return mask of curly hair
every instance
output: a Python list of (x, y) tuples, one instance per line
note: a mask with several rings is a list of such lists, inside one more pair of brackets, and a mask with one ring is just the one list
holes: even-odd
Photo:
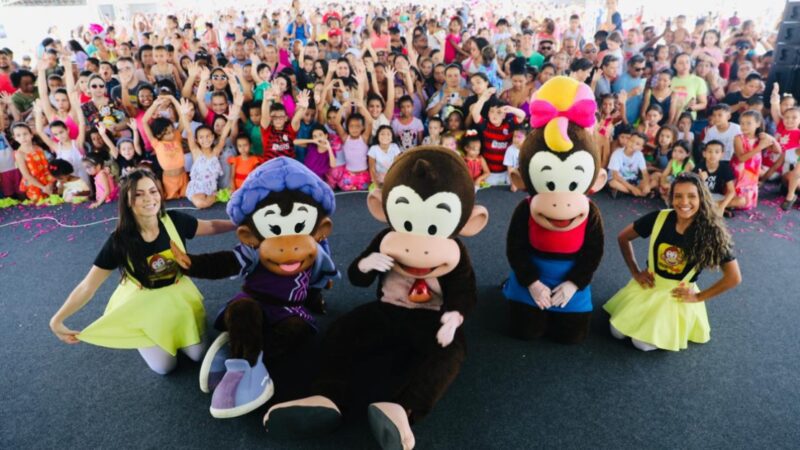
[(670, 187), (669, 198), (672, 203), (675, 186), (682, 184), (693, 184), (697, 189), (700, 203), (698, 211), (686, 232), (689, 244), (685, 250), (687, 255), (687, 260), (689, 264), (694, 266), (699, 270), (719, 267), (725, 257), (733, 252), (733, 241), (720, 215), (716, 213), (711, 194), (706, 185), (697, 174), (690, 172), (683, 172), (677, 176)]

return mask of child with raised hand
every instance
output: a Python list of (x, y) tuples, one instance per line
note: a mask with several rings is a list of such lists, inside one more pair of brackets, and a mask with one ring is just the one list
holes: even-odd
[(636, 131), (631, 133), (625, 144), (625, 148), (617, 149), (611, 156), (608, 168), (611, 174), (609, 185), (612, 198), (616, 198), (618, 192), (626, 193), (639, 197), (646, 197), (651, 195), (652, 190), (658, 185), (660, 176), (655, 172), (652, 176), (648, 173), (642, 149), (647, 137), (641, 132)]
[(785, 210), (789, 210), (796, 201), (798, 187), (800, 184), (800, 164), (798, 164), (800, 141), (800, 108), (792, 106), (788, 108), (781, 113), (780, 121), (778, 124), (776, 137), (782, 149), (781, 161), (776, 161), (776, 165), (782, 164), (782, 182), (788, 186), (787, 196), (781, 206)]
[[(372, 119), (362, 100), (351, 100), (350, 104), (344, 106), (338, 110), (332, 124), (343, 143), (341, 149), (345, 162), (345, 166), (337, 187), (344, 191), (367, 190), (371, 182), (368, 161), (368, 143), (372, 130)], [(359, 112), (349, 115), (344, 128), (342, 124), (341, 116), (345, 107), (358, 108)]]
[(424, 145), (442, 145), (442, 134), (444, 130), (444, 124), (440, 117), (435, 117), (428, 120), (428, 135), (423, 138), (422, 143)]
[(712, 199), (716, 206), (718, 214), (723, 215), (726, 211), (727, 207), (736, 194), (735, 183), (734, 184), (735, 177), (732, 170), (728, 164), (721, 164), (722, 155), (724, 151), (724, 147), (721, 142), (714, 140), (707, 143), (703, 150), (703, 161), (700, 161), (695, 170), (695, 171), (705, 183), (711, 193)]
[(249, 174), (261, 163), (261, 159), (257, 156), (251, 154), (251, 142), (249, 137), (244, 134), (240, 134), (234, 139), (238, 155), (229, 157), (226, 162), (231, 168), (232, 175), (229, 187), (232, 193), (239, 189)]
[(322, 179), (325, 180), (331, 169), (335, 167), (337, 163), (335, 154), (329, 139), (329, 134), (325, 126), (320, 124), (314, 124), (311, 131), (311, 139), (297, 139), (294, 141), (295, 145), (306, 146), (306, 156), (303, 163), (313, 172)]
[(464, 159), (470, 174), (473, 180), (476, 192), (491, 174), (490, 170), (486, 161), (481, 154), (481, 138), (476, 130), (470, 129), (465, 134), (461, 142), (463, 146), (464, 154)]
[(111, 156), (119, 168), (119, 172), (120, 178), (126, 176), (138, 167), (142, 159), (141, 139), (137, 129), (136, 119), (129, 119), (128, 125), (132, 132), (133, 138), (124, 137), (117, 140), (116, 145), (108, 136), (107, 130), (103, 124), (99, 123), (97, 127), (98, 133), (108, 148)]
[(91, 188), (80, 178), (73, 174), (73, 166), (68, 162), (62, 159), (55, 159), (49, 163), (49, 171), (56, 180), (56, 187), (55, 192), (63, 198), (65, 202), (75, 204), (87, 201), (91, 195)]
[(395, 158), (401, 154), (403, 150), (394, 142), (394, 135), (392, 126), (383, 125), (378, 128), (377, 135), (377, 143), (369, 148), (368, 153), (368, 160), (370, 177), (378, 188), (382, 188), (384, 178)]
[[(485, 180), (489, 185), (500, 185), (509, 184), (508, 173), (506, 168), (503, 164), (505, 153), (512, 140), (512, 129), (522, 123), (525, 119), (525, 112), (518, 108), (512, 107), (494, 98), (495, 88), (490, 88), (481, 95), (478, 100), (471, 108), (470, 113), (478, 133), (482, 136), (482, 147), (481, 154), (485, 159), (491, 173)], [(485, 106), (488, 120), (481, 114)]]
[[(520, 126), (514, 129), (512, 137), (512, 145), (507, 149), (503, 163), (507, 168), (510, 177), (512, 173), (519, 171), (519, 157), (520, 149), (527, 135), (525, 127)], [(510, 183), (510, 192), (515, 192), (519, 189), (514, 183)]]
[(68, 126), (60, 121), (55, 121), (50, 124), (50, 132), (53, 138), (45, 132), (44, 125), (44, 117), (42, 107), (42, 100), (38, 99), (34, 103), (33, 111), (35, 119), (36, 130), (39, 137), (42, 141), (54, 154), (57, 159), (62, 159), (70, 163), (78, 176), (86, 183), (90, 183), (89, 177), (83, 168), (81, 161), (85, 154), (83, 149), (85, 133), (85, 123), (81, 116), (78, 121), (79, 130), (77, 139), (70, 139)]
[(22, 174), (22, 180), (20, 184), (20, 189), (30, 201), (39, 201), (54, 193), (55, 189), (55, 180), (49, 170), (49, 166), (44, 152), (40, 147), (33, 145), (33, 131), (25, 122), (16, 122), (11, 127), (11, 132), (14, 140), (20, 144), (15, 155), (16, 164)]
[(684, 172), (691, 172), (694, 168), (694, 163), (691, 157), (691, 149), (688, 142), (680, 140), (673, 145), (671, 153), (671, 158), (667, 166), (660, 175), (660, 191), (662, 199), (667, 203), (669, 190), (673, 180), (680, 174)]
[[(227, 122), (218, 138), (212, 129), (203, 125), (196, 130), (195, 134), (189, 133), (188, 143), (193, 159), (191, 178), (186, 190), (186, 195), (198, 209), (204, 209), (210, 207), (217, 201), (218, 179), (223, 174), (219, 157), (225, 145), (227, 136), (240, 111), (243, 101), (243, 96), (239, 91), (234, 91), (234, 103)], [(181, 106), (181, 111), (188, 112), (188, 102), (184, 100)], [(188, 127), (185, 114), (180, 114), (184, 129)]]
[(103, 165), (103, 161), (98, 155), (88, 155), (83, 159), (82, 163), (86, 171), (93, 179), (93, 194), (95, 201), (89, 207), (93, 209), (98, 207), (103, 204), (117, 200), (119, 189), (109, 169)]
[(263, 160), (267, 161), (280, 156), (295, 158), (295, 154), (293, 142), (296, 137), (296, 133), (299, 128), (302, 117), (309, 105), (310, 92), (306, 90), (299, 94), (297, 106), (293, 116), (289, 122), (288, 110), (280, 103), (275, 103), (280, 95), (280, 91), (274, 84), (266, 93), (261, 108), (261, 116), (260, 120), (262, 141), (264, 147)]
[(177, 129), (173, 127), (173, 123), (168, 119), (162, 117), (152, 118), (156, 111), (163, 106), (171, 102), (179, 111), (181, 106), (173, 96), (159, 96), (146, 111), (142, 119), (142, 130), (144, 134), (151, 143), (159, 165), (162, 170), (161, 177), (165, 200), (179, 199), (185, 197), (189, 180), (185, 167), (185, 162), (181, 134), (183, 130), (183, 123), (187, 121), (183, 113)]
[(767, 148), (778, 145), (775, 139), (762, 131), (763, 121), (762, 115), (756, 111), (746, 111), (740, 115), (740, 125), (741, 133), (734, 138), (734, 155), (731, 160), (731, 164), (735, 177), (736, 197), (729, 203), (729, 207), (748, 210), (757, 206), (758, 197), (759, 177), (761, 173), (762, 151)]

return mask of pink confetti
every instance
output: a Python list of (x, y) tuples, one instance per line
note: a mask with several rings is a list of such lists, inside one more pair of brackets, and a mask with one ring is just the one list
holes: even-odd
[(9, 252), (0, 252), (0, 258), (4, 258), (8, 256), (9, 254)]

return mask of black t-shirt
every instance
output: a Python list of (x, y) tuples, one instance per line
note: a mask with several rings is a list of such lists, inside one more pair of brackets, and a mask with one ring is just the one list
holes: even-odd
[[(128, 89), (130, 100), (133, 105), (138, 105), (138, 100), (137, 93), (140, 87), (145, 86), (149, 86), (149, 84), (144, 82), (139, 81), (134, 87), (129, 87), (129, 91)], [(110, 92), (110, 95), (113, 100), (121, 102), (121, 86), (118, 84), (112, 88)]]
[[(170, 238), (163, 223), (159, 222), (159, 236), (152, 242), (143, 244), (145, 248), (145, 254), (150, 255), (146, 258), (151, 269), (151, 274), (145, 274), (134, 272), (133, 276), (140, 282), (148, 275), (155, 288), (161, 288), (172, 284), (179, 272), (179, 268), (173, 257), (170, 247)], [(174, 211), (167, 211), (185, 247), (187, 239), (192, 239), (197, 231), (198, 221), (192, 216)], [(111, 235), (106, 242), (94, 261), (94, 265), (104, 270), (116, 270), (127, 262), (116, 259), (113, 249), (113, 241)]]
[[(732, 106), (734, 106), (741, 102), (746, 102), (757, 94), (750, 97), (744, 97), (740, 91), (738, 92), (729, 93), (723, 98), (722, 103)], [(737, 123), (739, 122), (740, 113), (744, 111), (742, 110), (732, 113), (731, 117), (731, 121)]]
[(705, 161), (700, 161), (696, 168), (695, 167), (694, 172), (699, 174), (701, 170), (707, 172), (708, 176), (705, 182), (711, 193), (723, 195), (726, 195), (726, 184), (730, 181), (734, 181), (735, 177), (730, 165), (720, 161), (718, 169), (714, 172), (710, 172), (706, 167)]
[[(684, 249), (689, 245), (686, 235), (677, 233), (676, 229), (677, 215), (673, 210), (668, 215), (662, 228), (654, 244), (654, 255), (648, 255), (648, 258), (655, 258), (654, 268), (656, 273), (663, 278), (675, 280), (681, 280), (693, 268), (687, 265), (686, 256)], [(660, 211), (655, 211), (644, 216), (634, 222), (633, 227), (638, 235), (645, 238), (650, 237), (657, 217)], [(722, 264), (735, 260), (734, 254), (729, 254), (723, 259)], [(691, 281), (695, 282), (701, 272), (699, 269)]]

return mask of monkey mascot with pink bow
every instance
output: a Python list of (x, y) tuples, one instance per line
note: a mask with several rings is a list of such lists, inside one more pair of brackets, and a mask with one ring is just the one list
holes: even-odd
[(599, 155), (593, 138), (596, 104), (593, 93), (587, 85), (567, 77), (559, 76), (548, 81), (531, 97), (531, 131), (520, 149), (519, 173), (512, 173), (512, 182), (530, 195), (515, 208), (507, 235), (507, 255), (512, 271), (502, 291), (509, 300), (510, 331), (513, 336), (526, 340), (546, 336), (562, 343), (580, 343), (588, 336), (591, 318), (592, 304), (590, 281), (602, 258), (604, 241), (602, 219), (598, 209), (587, 195), (602, 189), (608, 177), (600, 166)]

